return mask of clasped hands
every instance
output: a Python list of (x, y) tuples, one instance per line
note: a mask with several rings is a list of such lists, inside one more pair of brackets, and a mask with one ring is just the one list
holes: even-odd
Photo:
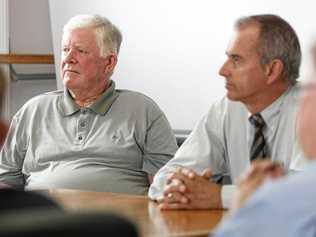
[(209, 180), (212, 175), (211, 169), (205, 169), (201, 175), (199, 175), (194, 171), (190, 169), (184, 168), (179, 168), (176, 172), (172, 173), (167, 179), (165, 188), (164, 189), (164, 195), (163, 199), (158, 202), (160, 202), (159, 207), (161, 210), (184, 209), (201, 209), (218, 208), (222, 208), (221, 199), (221, 186)]
[[(185, 209), (211, 209), (222, 208), (221, 193), (222, 186), (210, 181), (212, 174), (211, 169), (205, 169), (201, 176), (194, 171), (186, 168), (180, 168), (168, 177), (164, 191), (164, 195), (162, 200), (160, 200), (159, 208), (162, 210)], [(249, 198), (267, 179), (276, 179), (284, 176), (285, 172), (283, 166), (270, 160), (254, 161), (249, 168), (239, 179), (237, 183), (237, 189), (234, 195), (231, 210), (233, 212), (237, 210), (244, 205)]]

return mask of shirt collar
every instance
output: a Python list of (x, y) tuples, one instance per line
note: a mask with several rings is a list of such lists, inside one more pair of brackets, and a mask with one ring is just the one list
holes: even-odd
[[(119, 95), (117, 91), (115, 89), (115, 85), (114, 81), (110, 80), (110, 85), (100, 97), (93, 103), (86, 108), (88, 108), (96, 113), (101, 115), (105, 115)], [(63, 99), (59, 100), (59, 106), (64, 116), (69, 116), (75, 113), (81, 109), (81, 107), (75, 103), (68, 90), (69, 89), (64, 89)]]
[[(282, 105), (286, 96), (289, 92), (292, 87), (291, 85), (284, 93), (271, 104), (262, 111), (261, 110), (260, 114), (264, 120), (267, 127), (271, 127), (274, 123), (274, 119), (276, 119), (280, 113), (280, 111), (282, 107)], [(248, 113), (249, 117), (252, 116), (250, 115), (252, 114)]]

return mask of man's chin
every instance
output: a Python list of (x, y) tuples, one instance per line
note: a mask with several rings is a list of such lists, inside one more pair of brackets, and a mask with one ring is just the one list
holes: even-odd
[(63, 80), (63, 85), (67, 88), (71, 89), (74, 85), (76, 83), (75, 81), (77, 80), (72, 79), (74, 78), (64, 77)]
[(226, 96), (227, 98), (232, 101), (238, 101), (238, 98), (232, 94), (228, 92), (227, 91)]

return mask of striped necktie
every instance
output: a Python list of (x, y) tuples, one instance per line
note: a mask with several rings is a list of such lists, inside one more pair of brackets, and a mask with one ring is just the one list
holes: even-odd
[(251, 116), (250, 116), (249, 120), (252, 125), (253, 125), (255, 129), (254, 138), (250, 151), (250, 161), (252, 161), (259, 158), (265, 158), (266, 154), (265, 153), (265, 141), (263, 133), (263, 128), (265, 127), (265, 123), (261, 115), (259, 114), (255, 114)]

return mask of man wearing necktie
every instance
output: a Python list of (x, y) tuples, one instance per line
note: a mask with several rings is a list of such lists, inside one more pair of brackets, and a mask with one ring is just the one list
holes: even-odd
[[(296, 131), (296, 114), (298, 98), (300, 93), (300, 86), (296, 81), (299, 75), (299, 70), (301, 59), (301, 51), (299, 41), (295, 32), (289, 24), (279, 16), (273, 15), (254, 15), (238, 19), (235, 24), (233, 36), (226, 51), (227, 59), (218, 73), (225, 78), (226, 96), (213, 104), (208, 112), (196, 126), (193, 131), (171, 160), (157, 173), (149, 191), (149, 197), (160, 202), (160, 206), (162, 210), (180, 209), (229, 208), (238, 178), (251, 164), (256, 159), (271, 159), (282, 164), (286, 171), (299, 171), (305, 163), (304, 155), (297, 142)], [(226, 177), (231, 178), (231, 183), (224, 182)]]

